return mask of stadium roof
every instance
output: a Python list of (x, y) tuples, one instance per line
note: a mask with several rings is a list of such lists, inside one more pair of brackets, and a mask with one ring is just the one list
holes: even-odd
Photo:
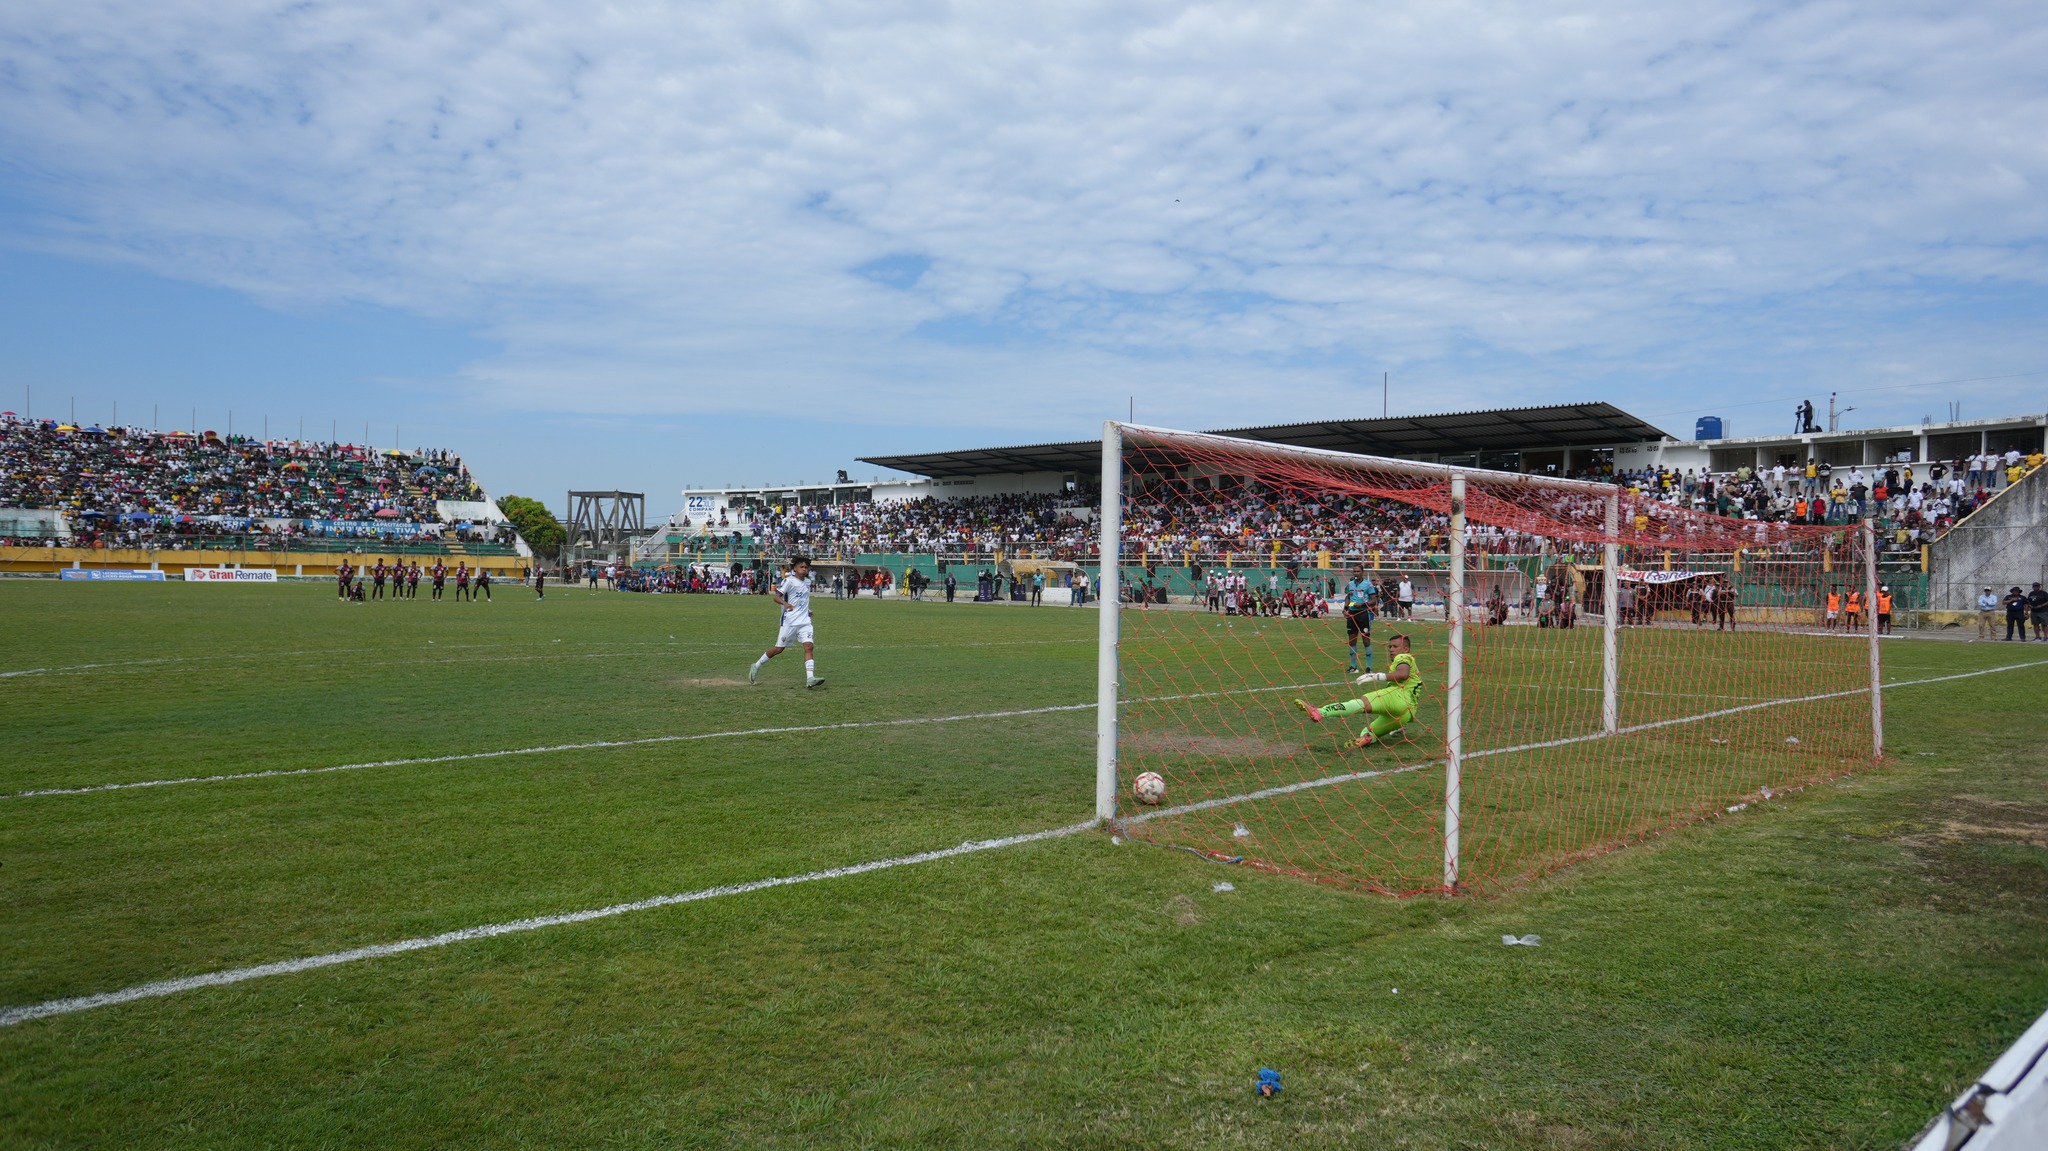
[[(1219, 430), (1212, 434), (1298, 446), (1402, 458), (1430, 457), (1487, 451), (1602, 447), (1670, 438), (1660, 429), (1605, 402), (1354, 420), (1337, 420)], [(1099, 466), (1101, 441), (1080, 441), (861, 458), (865, 462), (936, 479), (1005, 473), (1087, 471)]]

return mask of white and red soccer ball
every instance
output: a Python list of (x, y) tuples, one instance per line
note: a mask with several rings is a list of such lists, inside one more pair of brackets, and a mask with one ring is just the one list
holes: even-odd
[(1166, 784), (1162, 776), (1155, 772), (1147, 771), (1137, 776), (1133, 784), (1133, 794), (1139, 803), (1150, 805), (1157, 805), (1164, 799), (1166, 792)]

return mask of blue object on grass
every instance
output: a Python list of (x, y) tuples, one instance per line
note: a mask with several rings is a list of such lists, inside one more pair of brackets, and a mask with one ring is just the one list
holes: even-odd
[(1260, 1068), (1258, 1075), (1257, 1092), (1260, 1096), (1269, 1098), (1278, 1095), (1282, 1090), (1280, 1073), (1270, 1068)]

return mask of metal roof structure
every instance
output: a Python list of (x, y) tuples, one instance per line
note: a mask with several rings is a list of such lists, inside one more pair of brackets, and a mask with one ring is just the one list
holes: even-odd
[[(1489, 451), (1603, 447), (1671, 438), (1660, 429), (1608, 403), (1598, 402), (1356, 420), (1337, 420), (1217, 430), (1208, 434), (1304, 447), (1399, 458), (1433, 457)], [(1100, 465), (1100, 440), (1079, 441), (860, 458), (864, 462), (933, 478), (1038, 472), (1092, 471)]]

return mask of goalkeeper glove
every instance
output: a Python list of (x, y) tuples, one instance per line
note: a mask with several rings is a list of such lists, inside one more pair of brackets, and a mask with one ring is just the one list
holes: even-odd
[(1354, 681), (1355, 685), (1360, 686), (1376, 683), (1385, 683), (1389, 677), (1384, 673), (1368, 672), (1357, 677)]

